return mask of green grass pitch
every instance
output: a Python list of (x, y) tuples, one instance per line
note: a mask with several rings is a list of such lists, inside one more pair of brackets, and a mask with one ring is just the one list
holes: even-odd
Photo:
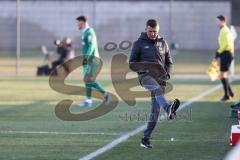
[[(138, 113), (144, 115), (150, 111), (150, 103), (149, 99), (139, 100), (136, 106), (132, 107), (121, 101), (116, 109), (106, 115), (99, 118), (85, 122), (66, 122), (58, 119), (54, 113), (54, 108), (57, 102), (64, 99), (71, 99), (75, 101), (74, 105), (71, 108), (73, 112), (83, 112), (89, 109), (77, 107), (76, 103), (83, 99), (83, 97), (71, 96), (60, 94), (55, 92), (49, 87), (47, 78), (1, 78), (0, 83), (0, 159), (7, 160), (76, 160), (92, 152), (117, 138), (121, 135), (137, 128), (145, 123), (145, 119), (141, 120), (133, 117)], [(217, 91), (191, 105), (191, 109), (187, 108), (179, 112), (180, 118), (174, 121), (165, 121), (158, 124), (154, 133), (152, 141), (155, 149), (149, 150), (138, 147), (142, 133), (136, 135), (109, 151), (95, 158), (97, 160), (130, 160), (135, 159), (168, 160), (216, 160), (223, 159), (224, 155), (230, 150), (229, 143), (230, 129), (232, 124), (236, 124), (237, 120), (229, 118), (229, 106), (235, 102), (233, 101), (225, 103), (218, 102), (223, 93), (221, 89)], [(196, 96), (209, 89), (217, 84), (206, 80), (173, 80), (174, 90), (167, 95), (168, 99), (178, 98), (183, 102), (187, 101), (191, 98)], [(240, 85), (240, 81), (235, 81), (232, 86), (237, 95), (235, 99), (237, 101)], [(100, 81), (109, 90), (113, 91), (109, 81), (102, 79)], [(83, 84), (81, 79), (72, 79), (67, 82), (79, 85)], [(125, 115), (133, 115), (131, 119)], [(100, 102), (95, 101), (95, 105)], [(171, 137), (175, 140), (170, 141)]]

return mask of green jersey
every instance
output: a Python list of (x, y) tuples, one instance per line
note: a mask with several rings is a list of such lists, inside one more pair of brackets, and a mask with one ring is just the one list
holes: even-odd
[(82, 50), (84, 57), (88, 59), (90, 56), (94, 56), (100, 58), (98, 48), (97, 40), (95, 32), (92, 27), (91, 29), (90, 27), (88, 28), (83, 32), (82, 39)]

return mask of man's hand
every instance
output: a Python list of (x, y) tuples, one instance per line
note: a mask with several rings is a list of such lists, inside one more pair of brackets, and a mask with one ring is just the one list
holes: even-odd
[(215, 59), (219, 58), (220, 55), (218, 51), (216, 51), (215, 58)]
[(171, 78), (170, 73), (167, 73), (166, 78), (168, 80)]
[(170, 79), (170, 75), (171, 74), (167, 73), (166, 74), (158, 77), (159, 80), (164, 81), (168, 81)]
[(83, 65), (87, 65), (87, 60), (88, 59), (84, 58), (82, 64)]

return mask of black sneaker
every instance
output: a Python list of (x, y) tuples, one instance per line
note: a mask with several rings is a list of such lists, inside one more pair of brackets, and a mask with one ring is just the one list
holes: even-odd
[(150, 143), (149, 139), (147, 138), (142, 138), (140, 146), (144, 148), (153, 148), (153, 147)]
[(176, 112), (180, 105), (180, 100), (176, 99), (170, 104), (169, 109), (167, 114), (167, 118), (171, 120), (172, 118), (173, 120), (176, 115)]
[(230, 97), (225, 95), (225, 96), (222, 97), (221, 100), (223, 102), (231, 99), (230, 98)]
[(230, 93), (230, 97), (228, 98), (233, 99), (234, 99), (235, 96), (234, 93)]

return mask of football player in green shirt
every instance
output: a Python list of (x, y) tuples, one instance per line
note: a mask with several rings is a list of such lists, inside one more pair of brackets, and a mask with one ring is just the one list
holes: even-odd
[(222, 15), (219, 15), (217, 18), (217, 25), (220, 29), (218, 40), (219, 47), (216, 53), (215, 59), (219, 59), (220, 63), (220, 72), (221, 81), (223, 85), (224, 92), (224, 96), (222, 97), (221, 101), (226, 101), (233, 98), (234, 96), (234, 94), (231, 88), (228, 78), (228, 73), (231, 63), (233, 59), (234, 43), (231, 32), (227, 25), (226, 24), (226, 17)]
[(108, 105), (111, 99), (110, 94), (106, 92), (102, 85), (96, 81), (95, 80), (97, 74), (100, 69), (101, 65), (96, 35), (94, 29), (89, 26), (88, 22), (87, 17), (83, 16), (80, 16), (76, 18), (78, 27), (82, 32), (82, 52), (84, 60), (83, 61), (83, 71), (84, 79), (86, 90), (86, 97), (85, 101), (82, 102), (78, 105), (82, 106), (86, 106), (88, 107), (92, 106), (92, 89), (94, 88), (96, 89), (103, 94), (104, 102), (107, 106)]

